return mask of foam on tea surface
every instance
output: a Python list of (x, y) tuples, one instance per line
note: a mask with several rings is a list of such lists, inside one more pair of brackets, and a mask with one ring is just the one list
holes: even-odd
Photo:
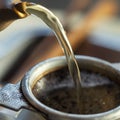
[[(81, 75), (83, 82), (83, 93), (82, 100), (78, 106), (78, 104), (76, 100), (76, 90), (74, 85), (69, 74), (66, 69), (62, 69), (64, 70), (59, 70), (55, 72), (49, 74), (44, 77), (37, 83), (33, 89), (33, 93), (37, 98), (40, 101), (44, 104), (52, 108), (63, 112), (77, 114), (92, 114), (104, 112), (112, 109), (120, 105), (120, 87), (118, 84), (111, 81), (105, 76), (98, 74), (100, 73), (95, 73), (88, 71), (81, 71)], [(44, 89), (41, 83), (45, 83)], [(82, 107), (81, 112), (80, 109), (81, 105)]]

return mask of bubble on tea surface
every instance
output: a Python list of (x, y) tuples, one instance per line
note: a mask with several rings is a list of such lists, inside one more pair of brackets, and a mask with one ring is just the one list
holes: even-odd
[[(42, 90), (45, 92), (41, 92), (42, 89), (37, 91), (37, 93), (34, 88), (33, 91), (34, 94), (37, 98), (40, 101), (44, 104), (56, 110), (68, 113), (77, 114), (92, 114), (104, 112), (112, 109), (120, 105), (120, 86), (109, 79), (109, 78), (98, 73), (94, 73), (89, 71), (81, 71), (81, 75), (83, 82), (83, 101), (82, 101), (79, 106), (76, 100), (76, 89), (74, 88), (73, 81), (72, 82), (70, 75), (69, 77), (69, 73), (65, 72), (68, 70), (64, 69), (63, 70), (59, 70), (55, 72), (50, 73), (42, 78), (40, 81), (41, 82), (46, 83), (47, 81), (46, 87), (44, 86), (46, 89)], [(82, 111), (79, 111), (79, 108), (82, 104)], [(50, 87), (49, 89), (49, 84), (51, 84)]]

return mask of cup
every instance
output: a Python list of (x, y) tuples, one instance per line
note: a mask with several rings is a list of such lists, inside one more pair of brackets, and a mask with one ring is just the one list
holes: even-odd
[[(116, 120), (120, 119), (120, 107), (119, 105), (116, 107), (110, 110), (104, 112), (92, 114), (74, 114), (61, 111), (57, 110), (46, 105), (39, 100), (38, 101), (38, 96), (45, 97), (47, 97), (47, 93), (51, 91), (55, 91), (55, 93), (58, 88), (68, 87), (72, 87), (74, 86), (74, 82), (67, 77), (67, 80), (66, 77), (65, 77), (67, 72), (66, 73), (62, 72), (63, 74), (64, 75), (59, 75), (59, 71), (58, 74), (57, 71), (65, 69), (64, 71), (67, 71), (67, 64), (65, 57), (55, 57), (57, 58), (52, 58), (37, 64), (27, 72), (23, 78), (19, 83), (15, 84), (8, 84), (2, 88), (0, 90), (0, 104), (11, 109), (13, 109), (17, 111), (21, 109), (21, 108), (25, 108), (34, 111), (38, 112), (38, 115), (41, 115), (44, 119), (49, 120), (47, 119), (54, 120), (104, 120)], [(119, 67), (115, 65), (103, 60), (97, 58), (86, 56), (76, 56), (77, 61), (80, 68), (80, 70), (90, 71), (94, 73), (98, 73), (104, 75), (109, 78), (110, 78), (110, 80), (117, 83), (118, 84), (120, 84), (120, 71)], [(48, 76), (50, 75), (49, 74), (53, 73), (53, 75)], [(96, 85), (99, 82), (95, 82)], [(55, 74), (54, 76), (54, 71), (57, 75)], [(47, 76), (48, 75), (47, 79), (45, 76)], [(103, 80), (102, 85), (104, 82)], [(53, 77), (54, 79), (51, 78)], [(38, 92), (37, 94), (35, 93)]]

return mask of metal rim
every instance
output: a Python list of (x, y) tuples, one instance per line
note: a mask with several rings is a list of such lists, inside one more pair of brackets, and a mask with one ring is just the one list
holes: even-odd
[[(55, 58), (49, 59), (40, 63), (35, 66), (28, 72), (26, 74), (22, 81), (22, 87), (23, 93), (28, 101), (36, 108), (41, 111), (47, 113), (45, 114), (49, 114), (54, 115), (60, 117), (58, 116), (65, 118), (87, 119), (92, 120), (97, 118), (97, 120), (102, 120), (104, 118), (106, 120), (115, 118), (118, 119), (115, 117), (119, 116), (120, 112), (120, 106), (117, 106), (119, 107), (113, 109), (106, 112), (95, 114), (86, 115), (78, 114), (72, 114), (61, 112), (46, 106), (39, 101), (37, 99), (33, 94), (32, 91), (33, 83), (38, 80), (40, 76), (42, 73), (47, 71), (47, 72), (51, 71), (52, 68), (58, 67), (62, 67), (66, 65), (67, 65), (65, 57), (57, 57)], [(101, 66), (102, 65), (107, 68), (112, 70), (120, 76), (120, 71), (119, 71), (115, 68), (110, 63), (100, 59), (86, 56), (76, 56), (77, 61), (82, 61), (80, 62), (88, 63), (88, 64), (92, 62), (95, 65)]]

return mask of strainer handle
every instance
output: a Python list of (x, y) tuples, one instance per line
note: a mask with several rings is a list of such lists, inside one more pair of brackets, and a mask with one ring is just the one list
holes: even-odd
[[(0, 88), (0, 105), (5, 106), (3, 107), (9, 108), (16, 111), (20, 110), (21, 108), (25, 108), (29, 110), (36, 111), (27, 101), (24, 96), (21, 90), (20, 83), (20, 82), (16, 84), (8, 84), (6, 85), (2, 88)], [(41, 120), (47, 120), (46, 117), (47, 119), (47, 115), (43, 113), (39, 112), (38, 111), (38, 115), (40, 119)]]
[(3, 106), (17, 111), (21, 109), (22, 108), (32, 109), (32, 108), (27, 101), (23, 95), (20, 87), (20, 83), (16, 83), (18, 84), (8, 84), (4, 86), (4, 87), (0, 89), (0, 105), (2, 105)]

